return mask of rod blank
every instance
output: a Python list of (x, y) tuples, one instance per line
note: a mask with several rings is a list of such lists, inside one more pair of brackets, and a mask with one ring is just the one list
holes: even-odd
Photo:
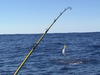
[(38, 46), (45, 36), (50, 29), (56, 22), (65, 11), (69, 9), (71, 10), (71, 7), (67, 7), (69, 8), (63, 10), (52, 23), (49, 27), (45, 32), (45, 34), (44, 32), (38, 41), (37, 39), (37, 41), (34, 45), (32, 49), (30, 51), (26, 56), (23, 61), (19, 66), (15, 72), (14, 75), (17, 75), (26, 62), (29, 58), (33, 52)]

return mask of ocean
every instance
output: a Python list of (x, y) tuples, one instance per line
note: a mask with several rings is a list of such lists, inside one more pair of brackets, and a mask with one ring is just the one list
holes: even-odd
[[(38, 47), (33, 53), (29, 59), (26, 63), (22, 68), (19, 73), (19, 75), (100, 75), (100, 32), (95, 32), (91, 33), (53, 33), (55, 34), (51, 33), (47, 34), (43, 41), (40, 43)], [(21, 63), (24, 59), (25, 57), (32, 48), (33, 44), (38, 40), (41, 35), (42, 34), (7, 34), (5, 35), (1, 34), (0, 37), (0, 75), (13, 75), (16, 70)], [(67, 47), (65, 51), (65, 55), (62, 54), (62, 50), (64, 46), (65, 44)]]

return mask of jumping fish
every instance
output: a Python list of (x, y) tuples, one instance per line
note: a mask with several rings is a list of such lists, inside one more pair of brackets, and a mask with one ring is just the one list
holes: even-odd
[(65, 44), (62, 50), (62, 54), (65, 55), (65, 51), (67, 47)]

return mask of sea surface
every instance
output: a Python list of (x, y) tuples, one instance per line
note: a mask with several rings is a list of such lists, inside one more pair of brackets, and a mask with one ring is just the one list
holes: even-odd
[[(100, 34), (99, 32), (96, 32), (92, 33), (61, 33), (51, 34), (47, 34), (43, 41), (40, 43), (38, 47), (33, 53), (29, 59), (26, 63), (22, 68), (19, 73), (19, 75), (100, 75)], [(36, 41), (40, 38), (41, 34), (12, 34), (14, 35), (9, 34), (3, 35), (4, 34), (0, 35), (0, 75), (13, 75), (16, 70), (21, 63), (24, 59), (25, 57), (32, 48), (32, 47)], [(62, 50), (64, 46), (65, 44), (67, 47), (65, 51), (65, 55), (62, 54)]]

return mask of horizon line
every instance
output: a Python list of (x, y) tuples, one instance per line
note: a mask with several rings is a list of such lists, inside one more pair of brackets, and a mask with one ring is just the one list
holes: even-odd
[[(50, 32), (46, 34), (67, 34), (71, 33), (69, 34), (74, 33), (100, 33), (100, 31), (97, 31), (93, 32), (56, 32), (54, 33)], [(22, 35), (27, 34), (44, 34), (42, 33), (0, 33), (0, 35), (19, 35), (24, 34)]]

